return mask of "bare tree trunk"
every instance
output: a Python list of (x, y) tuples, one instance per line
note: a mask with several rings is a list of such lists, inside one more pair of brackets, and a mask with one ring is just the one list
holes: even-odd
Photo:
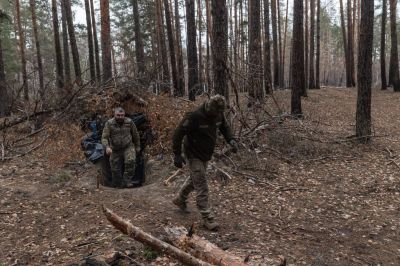
[(175, 25), (177, 46), (178, 66), (178, 85), (175, 96), (182, 97), (184, 94), (185, 83), (184, 74), (184, 68), (182, 51), (181, 30), (180, 18), (179, 11), (178, 0), (175, 0)]
[(263, 72), (262, 63), (261, 42), (261, 38), (260, 33), (261, 33), (260, 10), (260, 0), (249, 0), (249, 9), (251, 13), (249, 16), (250, 17), (249, 26), (249, 75), (249, 81), (250, 85), (249, 92), (249, 96), (260, 100), (263, 96), (262, 89), (262, 80)]
[(81, 77), (81, 71), (79, 55), (76, 39), (75, 34), (73, 19), (71, 7), (71, 1), (69, 0), (65, 0), (66, 14), (66, 18), (68, 29), (69, 36), (72, 55), (74, 67), (76, 82), (79, 86), (82, 82)]
[(305, 65), (304, 67), (305, 71), (305, 84), (304, 89), (301, 94), (301, 96), (307, 97), (308, 80), (309, 75), (308, 70), (309, 72), (309, 61), (308, 63), (309, 55), (309, 47), (308, 43), (309, 37), (309, 22), (308, 24), (309, 17), (308, 13), (309, 5), (309, 0), (305, 0), (305, 10), (304, 15), (305, 19), (304, 34), (305, 32), (304, 43), (304, 49), (305, 53), (304, 57)]
[(211, 77), (212, 59), (210, 49), (211, 51), (210, 42), (211, 44), (212, 32), (211, 13), (210, 0), (205, 0), (206, 6), (206, 14), (207, 20), (206, 18), (207, 24), (207, 38), (206, 36), (207, 42), (207, 60), (206, 64), (207, 64), (206, 68), (207, 82), (208, 90), (209, 92), (211, 87), (212, 89), (212, 77)]
[(289, 4), (289, 0), (287, 0), (286, 5), (285, 25), (283, 40), (283, 44), (281, 60), (281, 76), (283, 87), (285, 87), (285, 71), (286, 53), (286, 43), (287, 37), (288, 19), (288, 14)]
[(195, 99), (195, 91), (198, 84), (198, 65), (197, 58), (196, 35), (195, 11), (195, 0), (186, 0), (186, 7), (187, 29), (187, 47), (188, 69), (188, 76), (189, 100), (194, 101)]
[(277, 0), (277, 9), (278, 29), (278, 38), (279, 58), (279, 86), (280, 88), (284, 88), (284, 72), (282, 66), (283, 68), (284, 63), (282, 60), (283, 56), (282, 37), (282, 29), (281, 31), (282, 23), (281, 12), (280, 8), (281, 8), (280, 0)]
[(100, 83), (101, 81), (100, 59), (99, 52), (99, 47), (97, 33), (97, 28), (95, 14), (94, 9), (94, 5), (93, 0), (90, 0), (91, 11), (92, 17), (92, 28), (93, 32), (94, 50), (95, 59), (96, 73), (96, 79), (97, 83)]
[(141, 78), (145, 74), (146, 70), (144, 51), (144, 48), (142, 38), (140, 22), (140, 18), (138, 5), (138, 1), (136, 0), (132, 0), (133, 11), (134, 21), (135, 43), (135, 48), (136, 60), (138, 68), (138, 73)]
[(85, 0), (86, 21), (87, 26), (88, 40), (89, 59), (90, 69), (90, 74), (91, 80), (94, 82), (96, 80), (95, 63), (94, 55), (93, 42), (92, 28), (91, 21), (91, 14), (90, 9), (89, 0)]
[(354, 44), (353, 31), (352, 11), (351, 2), (353, 0), (348, 0), (347, 12), (348, 24), (348, 32), (347, 30), (348, 36), (348, 50), (350, 73), (350, 77), (351, 87), (355, 86), (355, 76), (354, 55), (353, 42)]
[(270, 43), (270, 31), (269, 26), (270, 28), (269, 17), (269, 0), (264, 0), (264, 32), (265, 30), (264, 37), (264, 89), (266, 94), (271, 94), (272, 92), (272, 87), (271, 64)]
[(63, 64), (61, 46), (60, 42), (59, 27), (58, 17), (57, 6), (57, 2), (56, 0), (52, 0), (52, 20), (53, 24), (54, 42), (55, 51), (56, 59), (56, 83), (60, 93), (64, 85), (64, 81)]
[(292, 115), (300, 117), (302, 116), (301, 99), (301, 92), (305, 90), (301, 87), (305, 84), (304, 69), (304, 44), (303, 40), (304, 36), (303, 15), (303, 1), (294, 1), (293, 12), (294, 16), (293, 21), (292, 56), (292, 77), (291, 79), (293, 83), (292, 85), (291, 106), (291, 111)]
[(358, 59), (359, 57), (358, 68), (358, 82), (357, 80), (358, 88), (357, 105), (356, 116), (356, 135), (359, 139), (359, 141), (364, 143), (370, 141), (371, 129), (371, 95), (372, 73), (372, 52), (373, 46), (374, 0), (363, 0), (361, 4), (361, 17), (359, 41), (360, 41)]
[(352, 86), (351, 81), (351, 75), (349, 57), (349, 52), (348, 47), (346, 30), (344, 17), (343, 4), (343, 0), (339, 0), (340, 8), (341, 26), (342, 30), (343, 42), (345, 55), (345, 59), (346, 77), (346, 87), (350, 87)]
[(64, 84), (66, 93), (70, 93), (71, 80), (70, 59), (69, 50), (68, 33), (66, 9), (66, 4), (65, 0), (61, 0), (62, 8), (62, 20), (63, 40), (63, 48), (64, 58), (65, 82)]
[(41, 53), (41, 49), (39, 39), (38, 29), (36, 15), (36, 9), (35, 0), (30, 0), (30, 4), (32, 19), (32, 26), (36, 49), (36, 54), (38, 67), (39, 79), (39, 87), (40, 85), (39, 92), (40, 96), (43, 101), (44, 98), (44, 92), (45, 94), (44, 87), (43, 66)]
[(213, 66), (213, 71), (214, 91), (219, 94), (225, 96), (226, 100), (229, 101), (229, 93), (227, 81), (227, 67), (228, 31), (227, 11), (226, 4), (226, 0), (212, 0), (212, 10), (211, 8), (213, 25), (212, 30), (212, 39), (211, 37), (212, 44)]
[(314, 69), (315, 43), (315, 0), (310, 0), (310, 39), (309, 66), (309, 89), (314, 89), (315, 87), (315, 76)]
[(198, 0), (197, 2), (198, 22), (198, 35), (199, 33), (198, 40), (198, 63), (199, 73), (198, 71), (199, 79), (199, 85), (202, 86), (203, 84), (203, 64), (202, 45), (202, 13), (201, 8), (202, 10), (201, 0)]
[(399, 92), (400, 90), (399, 70), (398, 59), (397, 33), (396, 17), (397, 1), (395, 0), (390, 0), (390, 14), (391, 36), (391, 49), (389, 77), (389, 83), (393, 84), (394, 91)]
[(170, 77), (168, 65), (167, 51), (165, 41), (165, 37), (163, 24), (162, 5), (162, 0), (156, 0), (157, 24), (158, 44), (161, 60), (163, 71), (163, 77), (162, 79), (164, 84), (162, 86), (162, 91), (163, 93), (167, 93), (169, 94), (171, 92), (170, 87)]
[(381, 87), (382, 91), (387, 89), (386, 70), (386, 60), (385, 45), (386, 45), (385, 41), (386, 35), (386, 28), (387, 8), (387, 0), (383, 0), (382, 3), (382, 11), (381, 32), (381, 44), (380, 55), (381, 75)]
[(112, 77), (112, 61), (111, 42), (110, 23), (109, 0), (100, 0), (101, 23), (101, 38), (102, 60), (103, 82), (109, 81)]
[(25, 39), (23, 30), (21, 22), (20, 5), (20, 0), (16, 0), (16, 17), (18, 29), (19, 39), (19, 47), (21, 59), (22, 74), (23, 78), (23, 85), (24, 99), (28, 101), (29, 99), (28, 79), (26, 66), (27, 62), (26, 63), (25, 46)]
[[(9, 114), (9, 97), (6, 84), (6, 80), (4, 63), (3, 52), (2, 43), (2, 39), (0, 38), (0, 117), (4, 116)], [(1, 29), (0, 31), (0, 35), (1, 37)]]
[(316, 89), (320, 89), (320, 41), (321, 37), (320, 30), (320, 26), (321, 0), (317, 0), (317, 25), (316, 46), (317, 44), (316, 51), (316, 66), (315, 71), (316, 69), (315, 82), (315, 87)]
[(272, 27), (273, 47), (273, 61), (274, 81), (274, 86), (277, 87), (279, 86), (279, 62), (278, 58), (279, 58), (278, 44), (277, 23), (277, 8), (276, 1), (278, 0), (271, 0), (271, 17)]
[(178, 87), (177, 73), (176, 62), (175, 52), (173, 34), (171, 18), (169, 7), (168, 0), (164, 0), (164, 5), (165, 17), (167, 26), (167, 30), (170, 56), (171, 68), (172, 72), (173, 90), (175, 91)]

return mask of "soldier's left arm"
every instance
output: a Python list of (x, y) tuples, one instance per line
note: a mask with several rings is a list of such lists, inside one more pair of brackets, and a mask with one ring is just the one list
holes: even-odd
[(232, 133), (232, 131), (225, 117), (225, 115), (222, 115), (221, 124), (219, 127), (220, 132), (221, 132), (225, 139), (228, 144), (233, 138), (234, 140), (234, 137)]
[(132, 120), (131, 126), (131, 130), (132, 138), (135, 148), (135, 149), (137, 152), (140, 151), (140, 137), (137, 129), (133, 121)]

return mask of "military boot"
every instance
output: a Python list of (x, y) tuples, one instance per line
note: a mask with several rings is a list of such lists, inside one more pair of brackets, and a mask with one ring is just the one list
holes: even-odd
[(203, 226), (207, 229), (211, 231), (217, 231), (219, 228), (219, 223), (218, 223), (212, 218), (204, 218), (203, 221)]
[(182, 200), (182, 199), (179, 195), (175, 197), (172, 201), (173, 204), (177, 206), (178, 206), (181, 211), (189, 213), (188, 212), (190, 211), (187, 209), (187, 205), (186, 201)]

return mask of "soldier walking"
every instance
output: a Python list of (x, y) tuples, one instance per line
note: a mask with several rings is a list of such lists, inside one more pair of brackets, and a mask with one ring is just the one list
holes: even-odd
[(225, 139), (232, 147), (233, 152), (238, 152), (238, 145), (232, 134), (231, 130), (224, 115), (224, 111), (226, 106), (225, 99), (220, 95), (215, 95), (203, 104), (193, 111), (186, 114), (176, 129), (173, 138), (174, 165), (181, 169), (186, 162), (182, 155), (182, 141), (185, 156), (188, 160), (190, 171), (190, 175), (181, 188), (177, 196), (173, 199), (173, 203), (179, 207), (182, 211), (187, 211), (187, 200), (189, 195), (192, 191), (196, 191), (196, 203), (203, 219), (203, 225), (209, 230), (217, 230), (220, 226), (215, 220), (209, 205), (208, 196), (208, 186), (206, 176), (207, 163), (211, 158), (215, 147), (217, 135), (217, 129), (221, 132)]
[[(136, 126), (130, 118), (125, 117), (125, 112), (123, 108), (117, 107), (114, 112), (114, 117), (106, 122), (102, 135), (102, 143), (106, 148), (106, 152), (110, 157), (110, 162), (112, 177), (112, 185), (119, 188), (128, 187), (134, 187), (130, 180), (133, 178), (135, 171), (136, 155), (140, 150), (140, 138)], [(124, 172), (122, 175), (122, 169), (124, 166)]]

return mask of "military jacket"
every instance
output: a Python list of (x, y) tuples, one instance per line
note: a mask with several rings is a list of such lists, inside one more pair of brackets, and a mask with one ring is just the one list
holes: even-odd
[(227, 142), (233, 139), (233, 136), (230, 128), (223, 113), (215, 117), (208, 116), (205, 110), (205, 105), (203, 104), (192, 112), (186, 113), (184, 117), (174, 132), (173, 141), (173, 150), (174, 154), (181, 154), (182, 141), (183, 141), (185, 154), (190, 158), (191, 157), (197, 158), (203, 161), (207, 161), (211, 159), (215, 147), (218, 129), (221, 132)]
[(114, 150), (120, 150), (124, 149), (133, 144), (135, 145), (135, 149), (140, 149), (140, 140), (138, 132), (136, 126), (130, 118), (124, 117), (124, 123), (120, 124), (113, 118), (107, 121), (103, 130), (102, 137), (102, 144), (106, 146), (106, 147), (110, 147)]

